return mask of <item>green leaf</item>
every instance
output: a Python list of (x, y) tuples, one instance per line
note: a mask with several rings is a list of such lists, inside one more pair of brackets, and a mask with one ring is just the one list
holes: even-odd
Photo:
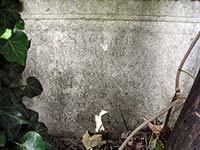
[(11, 100), (13, 104), (13, 107), (19, 111), (26, 120), (29, 120), (30, 124), (31, 122), (29, 119), (28, 109), (27, 109), (22, 100), (23, 96), (24, 96), (23, 94), (23, 90), (22, 90), (19, 88), (12, 88), (12, 93)]
[(26, 133), (21, 140), (21, 144), (22, 143), (19, 147), (18, 146), (19, 150), (45, 150), (45, 145), (43, 141), (41, 136), (37, 132), (31, 131), (27, 133)]
[(24, 70), (25, 68), (26, 67), (18, 64), (9, 64), (4, 66), (7, 68), (8, 72), (8, 76), (12, 82), (14, 82), (18, 81), (22, 78), (21, 74)]
[(148, 146), (148, 150), (155, 150), (157, 142), (157, 138), (154, 139), (153, 136), (153, 134), (150, 138), (149, 145)]
[(29, 47), (29, 42), (27, 37), (26, 34), (20, 31), (18, 31), (14, 33), (11, 38), (7, 40), (1, 39), (0, 38), (0, 43), (2, 46), (0, 48), (0, 52), (8, 61), (13, 62), (17, 62), (19, 64), (24, 65), (25, 63), (27, 53), (28, 45)]
[(7, 40), (12, 36), (12, 30), (7, 28), (6, 28), (5, 32), (2, 34), (0, 38)]
[(7, 127), (12, 126), (14, 126), (20, 124), (29, 124), (29, 122), (25, 120), (21, 119), (23, 118), (22, 114), (18, 111), (14, 111), (14, 110), (8, 112), (7, 110), (7, 112), (5, 111), (0, 110), (0, 113), (3, 114), (2, 116), (4, 115), (5, 118), (1, 117), (3, 118), (2, 121), (6, 122), (8, 124)]
[(19, 79), (20, 81), (22, 77), (21, 74), (23, 71), (25, 67), (25, 66), (14, 63), (10, 63), (9, 61), (5, 60), (1, 54), (0, 57), (0, 81), (3, 85), (4, 86), (8, 87), (12, 85), (11, 84), (18, 82), (19, 82)]
[(23, 126), (19, 125), (17, 126), (9, 127), (4, 129), (5, 135), (7, 137), (7, 141), (15, 141), (16, 139), (18, 142), (25, 133), (23, 133), (21, 127)]
[(6, 19), (1, 17), (0, 18), (0, 36), (5, 32), (6, 28)]
[(23, 109), (24, 108), (16, 107), (11, 100), (12, 93), (11, 92), (9, 89), (2, 89), (0, 92), (0, 122), (0, 126), (4, 127), (5, 128), (11, 127), (13, 126), (25, 124), (29, 124), (30, 122), (26, 120), (22, 113), (21, 114), (21, 109)]
[(25, 24), (23, 20), (21, 20), (15, 25), (14, 30), (24, 30)]
[(48, 130), (48, 129), (44, 123), (40, 122), (39, 121), (36, 125), (35, 123), (34, 130), (42, 135), (46, 135)]
[(28, 110), (29, 118), (32, 124), (37, 124), (38, 123), (39, 115), (36, 111), (30, 109)]
[(0, 18), (5, 18), (3, 19), (7, 20), (6, 27), (9, 28), (13, 29), (13, 28), (17, 22), (19, 22), (21, 19), (20, 13), (22, 9), (22, 3), (18, 0), (3, 0), (3, 1), (1, 0), (0, 3)]
[(30, 98), (32, 98), (41, 94), (43, 90), (42, 86), (39, 81), (39, 80), (34, 77), (29, 77), (27, 80), (27, 85), (25, 87), (24, 91), (24, 95)]
[(0, 147), (3, 147), (4, 146), (6, 142), (6, 138), (4, 132), (0, 131)]
[(31, 122), (30, 126), (29, 124), (29, 129), (32, 130), (36, 131), (38, 133), (43, 136), (46, 135), (47, 135), (47, 133), (48, 129), (44, 123), (38, 121), (39, 115), (38, 113), (33, 110), (28, 110), (29, 118), (29, 119)]
[(156, 144), (156, 146), (155, 150), (164, 150), (164, 145), (161, 140), (158, 140)]
[(11, 83), (10, 78), (9, 80), (8, 73), (5, 71), (7, 70), (3, 70), (5, 69), (1, 67), (0, 70), (0, 77), (1, 83), (5, 86), (9, 86)]

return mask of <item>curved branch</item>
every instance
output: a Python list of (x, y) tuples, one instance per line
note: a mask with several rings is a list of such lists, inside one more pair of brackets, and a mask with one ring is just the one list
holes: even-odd
[[(139, 131), (143, 128), (149, 123), (157, 118), (161, 116), (165, 113), (168, 112), (164, 125), (164, 129), (168, 122), (171, 112), (172, 109), (181, 99), (182, 104), (184, 99), (183, 99), (179, 97), (180, 93), (180, 84), (179, 86), (180, 76), (181, 72), (186, 60), (194, 47), (200, 38), (200, 32), (199, 32), (194, 40), (187, 51), (182, 60), (178, 68), (178, 70), (176, 76), (175, 90), (175, 94), (172, 100), (171, 104), (169, 104), (166, 108), (162, 110), (158, 113), (153, 116), (149, 119), (144, 122), (134, 130), (132, 132), (126, 139), (119, 148), (118, 150), (123, 150), (130, 139)], [(179, 98), (180, 100), (178, 100)]]
[(200, 38), (200, 30), (196, 37), (191, 44), (189, 48), (183, 58), (179, 66), (177, 71), (176, 78), (175, 89), (176, 95), (180, 93), (180, 84), (179, 86), (180, 79), (180, 75), (183, 67), (189, 55), (196, 44)]
[[(180, 82), (180, 75), (183, 67), (189, 55), (196, 44), (200, 38), (200, 30), (199, 32), (191, 44), (189, 48), (183, 58), (178, 68), (176, 76), (175, 85), (175, 92), (174, 96), (171, 101), (172, 101), (172, 102), (177, 100), (177, 97), (179, 97), (181, 93), (179, 82)], [(172, 111), (172, 107), (171, 110), (170, 108), (166, 116), (163, 129), (163, 134), (165, 134), (166, 128), (167, 130), (168, 123), (170, 119)]]
[(161, 116), (165, 113), (170, 109), (176, 105), (180, 102), (183, 104), (185, 98), (181, 98), (180, 100), (177, 100), (168, 105), (167, 107), (162, 110), (158, 113), (153, 116), (149, 119), (144, 122), (134, 130), (132, 132), (126, 139), (119, 148), (118, 150), (122, 150), (124, 149), (126, 145), (135, 134), (142, 129), (152, 121)]

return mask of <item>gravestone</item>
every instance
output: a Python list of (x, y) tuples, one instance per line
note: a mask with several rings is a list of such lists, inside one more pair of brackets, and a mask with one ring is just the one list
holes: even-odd
[[(97, 115), (102, 109), (109, 111), (104, 120), (104, 126), (107, 130), (120, 132), (125, 130), (124, 117), (130, 130), (141, 122), (143, 116), (148, 117), (165, 107), (169, 102), (174, 93), (174, 87), (176, 71), (183, 56), (192, 41), (200, 29), (200, 4), (197, 2), (192, 2), (188, 0), (170, 0), (166, 1), (162, 0), (55, 0), (24, 0), (24, 11), (22, 15), (25, 20), (26, 26), (26, 32), (31, 40), (31, 47), (29, 51), (25, 76), (29, 76), (33, 75), (40, 79), (44, 89), (44, 91), (42, 95), (32, 100), (25, 100), (28, 106), (39, 112), (40, 118), (49, 128), (50, 133), (55, 135), (70, 136), (68, 135), (81, 136), (84, 131), (88, 129), (94, 132), (95, 126), (94, 115)], [(199, 52), (200, 44), (198, 44), (190, 56), (184, 68), (186, 70), (192, 74), (195, 75), (200, 65), (200, 54)], [(182, 80), (181, 85), (185, 94), (188, 92), (194, 80), (185, 75), (181, 75)]]

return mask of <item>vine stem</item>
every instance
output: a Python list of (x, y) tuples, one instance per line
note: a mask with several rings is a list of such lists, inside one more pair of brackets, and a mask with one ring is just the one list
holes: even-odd
[(185, 70), (182, 70), (180, 71), (186, 74), (193, 79), (195, 79), (195, 77), (190, 73)]
[(176, 76), (175, 90), (176, 94), (177, 92), (180, 93), (180, 83), (179, 85), (180, 81), (180, 75), (183, 67), (189, 55), (196, 44), (200, 38), (200, 30), (196, 37), (191, 44), (189, 48), (183, 58), (178, 68)]
[[(177, 96), (178, 98), (181, 94), (180, 85), (180, 75), (183, 69), (183, 67), (189, 55), (200, 38), (200, 30), (197, 35), (191, 44), (189, 48), (181, 61), (180, 65), (179, 66), (176, 74), (175, 87), (175, 92), (174, 96), (171, 101), (172, 101), (172, 102), (177, 100)], [(166, 118), (164, 124), (164, 126), (162, 132), (163, 130), (163, 133), (164, 135), (168, 125), (168, 123), (171, 117), (172, 112), (172, 108), (170, 109), (169, 110), (166, 116)]]
[(180, 102), (182, 104), (184, 103), (184, 99), (186, 98), (181, 98), (177, 101), (175, 101), (171, 103), (166, 107), (162, 110), (156, 114), (154, 115), (144, 122), (134, 130), (131, 132), (131, 133), (122, 144), (119, 148), (118, 150), (122, 150), (124, 149), (126, 145), (135, 134), (142, 129), (151, 122), (157, 118), (161, 116), (165, 113), (170, 109), (176, 105)]
[(200, 38), (200, 30), (196, 37), (193, 41), (183, 58), (178, 68), (176, 76), (175, 89), (175, 94), (173, 98), (171, 103), (165, 108), (158, 113), (153, 116), (149, 119), (144, 122), (134, 130), (131, 133), (122, 144), (119, 148), (118, 150), (122, 150), (124, 149), (126, 145), (129, 141), (136, 133), (142, 129), (152, 121), (161, 116), (167, 112), (168, 112), (167, 117), (164, 124), (164, 129), (168, 122), (171, 112), (172, 108), (176, 105), (177, 105), (179, 101), (181, 100), (181, 101), (183, 105), (184, 101), (183, 102), (184, 98), (180, 98), (180, 83), (179, 85), (180, 79), (180, 75), (183, 67), (189, 55), (196, 44)]

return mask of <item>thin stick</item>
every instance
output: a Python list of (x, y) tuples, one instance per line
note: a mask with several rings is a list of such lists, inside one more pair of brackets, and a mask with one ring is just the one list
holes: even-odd
[(144, 122), (134, 130), (132, 132), (126, 139), (119, 148), (118, 150), (122, 150), (124, 149), (126, 145), (129, 141), (136, 133), (142, 129), (152, 121), (161, 116), (165, 113), (170, 109), (176, 105), (180, 102), (183, 103), (184, 101), (184, 99), (179, 99), (181, 100), (175, 101), (171, 103), (165, 108), (158, 113), (153, 116), (149, 119)]
[[(170, 108), (167, 114), (165, 119), (164, 124), (162, 131), (162, 134), (165, 136), (167, 130), (169, 119), (170, 121), (170, 117), (172, 112), (172, 108)], [(176, 101), (177, 99), (176, 93), (175, 92), (174, 96), (171, 101), (172, 102)]]
[(127, 126), (126, 120), (123, 113), (121, 108), (119, 104), (119, 110), (122, 117), (122, 119), (126, 129), (126, 131), (129, 131), (128, 124)]
[[(128, 128), (128, 126), (122, 111), (120, 105), (118, 106), (120, 113), (120, 114), (122, 118), (124, 125), (126, 129), (126, 131), (130, 130)], [(116, 109), (113, 105), (111, 101), (109, 101), (110, 104), (113, 109), (116, 110)]]

